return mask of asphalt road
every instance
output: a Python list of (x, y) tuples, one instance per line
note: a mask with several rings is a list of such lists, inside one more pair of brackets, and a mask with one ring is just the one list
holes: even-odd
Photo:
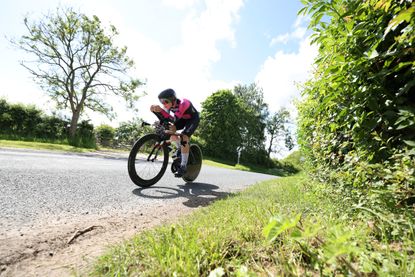
[(9, 230), (30, 226), (38, 221), (46, 219), (52, 221), (57, 220), (61, 217), (74, 217), (82, 215), (102, 215), (131, 210), (143, 210), (156, 207), (162, 202), (173, 201), (178, 205), (185, 205), (191, 207), (195, 207), (208, 204), (213, 200), (224, 197), (229, 194), (243, 189), (259, 181), (275, 178), (275, 176), (212, 167), (204, 165), (198, 178), (193, 184), (187, 184), (180, 178), (175, 178), (168, 169), (163, 178), (151, 188), (143, 189), (133, 184), (128, 175), (126, 157), (117, 156), (109, 157), (93, 155), (61, 153), (28, 150), (0, 149), (0, 229), (3, 234)]

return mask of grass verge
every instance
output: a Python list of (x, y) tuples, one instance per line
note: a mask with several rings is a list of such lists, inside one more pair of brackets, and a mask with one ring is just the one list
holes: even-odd
[(94, 270), (90, 275), (96, 276), (269, 276), (294, 275), (298, 276), (317, 275), (325, 276), (342, 275), (371, 275), (414, 276), (414, 245), (413, 234), (394, 242), (384, 242), (378, 236), (376, 229), (365, 221), (342, 216), (342, 201), (316, 193), (310, 187), (310, 181), (304, 175), (277, 179), (258, 184), (242, 192), (222, 200), (217, 201), (208, 207), (199, 209), (191, 215), (171, 225), (165, 225), (139, 234), (132, 239), (116, 247), (98, 260)]
[(25, 141), (5, 140), (0, 140), (0, 147), (21, 148), (29, 149), (44, 150), (58, 151), (73, 152), (80, 152), (78, 153), (94, 151), (96, 149), (83, 148), (75, 147), (65, 144), (48, 143), (42, 142)]
[(272, 175), (279, 176), (290, 176), (302, 170), (298, 166), (298, 168), (291, 164), (284, 162), (284, 161), (274, 168), (267, 168), (254, 165), (244, 164), (233, 164), (223, 160), (220, 160), (208, 157), (204, 157), (203, 163), (210, 166), (222, 167), (222, 168), (238, 170), (245, 171), (254, 172)]

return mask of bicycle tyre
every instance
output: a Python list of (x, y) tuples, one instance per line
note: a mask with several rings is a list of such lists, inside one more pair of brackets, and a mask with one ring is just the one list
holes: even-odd
[(155, 134), (147, 134), (136, 141), (130, 152), (128, 160), (128, 171), (130, 178), (137, 186), (144, 187), (149, 187), (153, 185), (159, 181), (165, 173), (168, 163), (169, 155), (168, 150), (166, 145), (162, 145), (163, 153), (163, 158), (162, 156), (163, 161), (162, 166), (158, 174), (153, 177), (149, 179), (145, 179), (137, 173), (136, 166), (136, 161), (138, 152), (144, 145), (152, 140), (157, 141), (161, 141), (160, 137)]
[(202, 161), (203, 157), (202, 152), (199, 146), (194, 144), (190, 145), (189, 157), (187, 165), (187, 169), (186, 173), (182, 176), (182, 179), (186, 182), (193, 182), (198, 176), (200, 172), (202, 165)]

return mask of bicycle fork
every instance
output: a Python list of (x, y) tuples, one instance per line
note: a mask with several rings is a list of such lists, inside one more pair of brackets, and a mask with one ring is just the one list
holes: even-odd
[[(155, 162), (153, 161), (156, 160), (159, 153), (162, 148), (163, 150), (163, 147), (166, 143), (168, 146), (169, 142), (168, 144), (164, 139), (163, 141), (156, 143), (153, 148), (149, 155), (148, 154), (147, 161)], [(154, 154), (154, 156), (152, 159), (152, 155)]]

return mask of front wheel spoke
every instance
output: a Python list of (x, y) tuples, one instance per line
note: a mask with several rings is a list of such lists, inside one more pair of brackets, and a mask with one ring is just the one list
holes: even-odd
[(150, 141), (148, 143), (143, 145), (138, 151), (137, 156), (135, 163), (135, 168), (137, 173), (140, 177), (144, 179), (149, 180), (157, 176), (161, 169), (163, 165), (163, 161), (159, 159), (164, 157), (158, 155), (162, 148), (158, 142)]

